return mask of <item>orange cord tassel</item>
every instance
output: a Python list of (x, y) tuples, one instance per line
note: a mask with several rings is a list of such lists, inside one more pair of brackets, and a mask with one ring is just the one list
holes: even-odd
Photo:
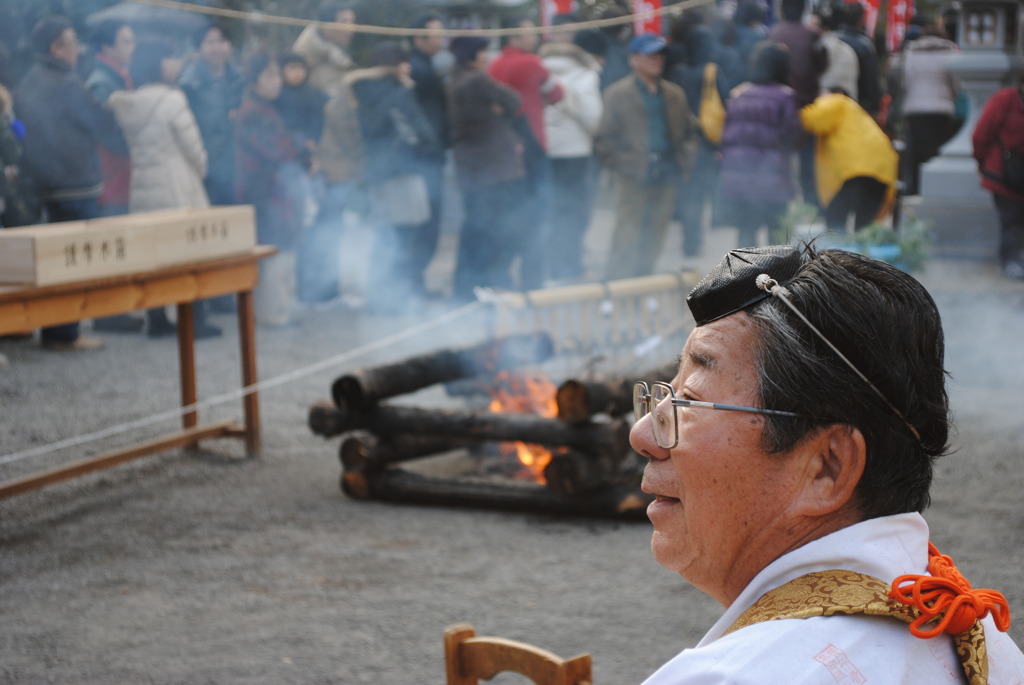
[[(998, 591), (986, 589), (973, 590), (971, 585), (958, 570), (949, 556), (940, 554), (936, 547), (929, 541), (929, 558), (928, 569), (930, 576), (911, 574), (900, 576), (893, 581), (889, 597), (920, 610), (920, 616), (910, 624), (910, 632), (918, 638), (929, 639), (944, 633), (958, 635), (970, 629), (976, 622), (991, 613), (996, 627), (1004, 633), (1010, 627), (1010, 611), (1004, 595)], [(934, 627), (924, 628), (933, 622)]]

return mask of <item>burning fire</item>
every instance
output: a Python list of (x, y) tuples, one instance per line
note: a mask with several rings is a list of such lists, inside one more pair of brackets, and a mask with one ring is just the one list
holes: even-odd
[[(488, 409), (493, 412), (532, 413), (542, 417), (551, 418), (557, 416), (556, 385), (544, 376), (514, 375), (502, 370), (495, 379), (496, 388), (491, 392), (493, 398)], [(515, 454), (518, 460), (528, 472), (531, 479), (539, 483), (545, 484), (544, 469), (552, 459), (552, 452), (539, 445), (517, 442), (502, 443), (499, 448), (503, 454)]]

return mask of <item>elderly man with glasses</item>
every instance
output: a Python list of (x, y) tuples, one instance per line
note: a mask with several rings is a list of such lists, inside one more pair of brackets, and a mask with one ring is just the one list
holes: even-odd
[(697, 325), (683, 348), (677, 375), (670, 383), (637, 382), (633, 396), (637, 421), (630, 438), (635, 449), (649, 459), (642, 488), (656, 497), (647, 511), (654, 526), (652, 549), (656, 560), (723, 604), (725, 612), (696, 647), (681, 652), (649, 678), (648, 685), (708, 685), (718, 683), (1024, 683), (1024, 656), (1005, 632), (1010, 620), (1005, 598), (995, 591), (974, 589), (930, 542), (927, 524), (920, 513), (928, 503), (933, 460), (945, 452), (950, 427), (940, 318), (933, 299), (916, 280), (890, 265), (844, 251), (776, 246), (732, 251), (692, 292), (687, 301)]

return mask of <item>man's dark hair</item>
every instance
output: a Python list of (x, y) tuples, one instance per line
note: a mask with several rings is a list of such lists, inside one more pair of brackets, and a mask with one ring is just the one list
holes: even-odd
[(198, 29), (197, 29), (193, 35), (194, 42), (197, 48), (203, 41), (211, 30), (216, 30), (226, 39), (230, 41), (230, 34), (223, 23), (218, 21), (214, 21), (212, 22), (208, 22)]
[(140, 44), (135, 51), (130, 69), (133, 85), (137, 88), (147, 84), (162, 82), (163, 78), (162, 63), (165, 58), (172, 57), (175, 53), (174, 47), (169, 41), (157, 39), (147, 41)]
[(409, 28), (418, 29), (425, 29), (429, 23), (435, 21), (444, 22), (439, 14), (432, 12), (425, 12), (415, 17), (409, 25)]
[(59, 15), (48, 15), (41, 18), (34, 26), (31, 33), (30, 41), (34, 52), (38, 54), (49, 54), (51, 47), (67, 29), (72, 28), (71, 20)]
[(128, 22), (116, 20), (107, 20), (99, 24), (92, 34), (92, 40), (94, 47), (97, 52), (101, 50), (105, 46), (113, 46), (116, 42), (118, 32), (124, 27), (129, 26)]
[(317, 17), (318, 21), (328, 23), (336, 22), (338, 13), (348, 10), (354, 11), (352, 4), (342, 2), (325, 2), (319, 9)]
[(765, 85), (772, 84), (787, 84), (789, 75), (789, 51), (784, 45), (771, 41), (762, 41), (756, 45), (750, 57), (749, 72), (749, 79), (752, 83)]
[(864, 7), (858, 2), (853, 2), (844, 5), (843, 12), (843, 24), (858, 28), (862, 26), (865, 14)]
[(790, 21), (801, 21), (806, 5), (805, 0), (782, 0), (780, 10), (783, 20)]
[(480, 51), (489, 49), (489, 39), (479, 36), (454, 36), (450, 42), (449, 49), (455, 59), (457, 64), (466, 64), (472, 61), (476, 58)]
[(763, 23), (765, 11), (759, 0), (740, 0), (737, 6), (734, 16), (734, 23), (738, 26), (750, 26)]
[[(866, 442), (866, 466), (853, 498), (865, 519), (922, 510), (928, 506), (934, 459), (946, 452), (950, 428), (948, 399), (945, 387), (944, 340), (939, 312), (932, 297), (917, 280), (892, 265), (843, 250), (816, 251), (808, 246), (796, 277), (785, 286), (795, 307), (864, 374), (894, 407), (890, 407), (779, 299), (771, 296), (748, 309), (760, 338), (755, 353), (761, 406), (819, 417), (812, 419), (766, 416), (762, 440), (770, 454), (789, 450), (827, 423), (847, 424), (860, 430)], [(920, 434), (920, 440), (911, 432), (908, 423)]]
[(827, 6), (823, 6), (816, 10), (820, 19), (820, 24), (826, 31), (837, 31), (845, 20), (845, 14), (842, 4), (837, 2)]

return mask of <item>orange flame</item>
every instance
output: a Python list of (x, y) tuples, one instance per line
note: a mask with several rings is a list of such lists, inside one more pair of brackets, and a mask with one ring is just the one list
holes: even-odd
[[(491, 393), (493, 398), (488, 409), (493, 412), (532, 413), (548, 418), (557, 416), (556, 385), (544, 376), (513, 375), (506, 371), (501, 371), (495, 379), (496, 387)], [(524, 466), (529, 478), (539, 483), (545, 484), (544, 469), (551, 460), (552, 452), (539, 445), (520, 442), (501, 443), (500, 449), (503, 454), (515, 454), (519, 462)]]

